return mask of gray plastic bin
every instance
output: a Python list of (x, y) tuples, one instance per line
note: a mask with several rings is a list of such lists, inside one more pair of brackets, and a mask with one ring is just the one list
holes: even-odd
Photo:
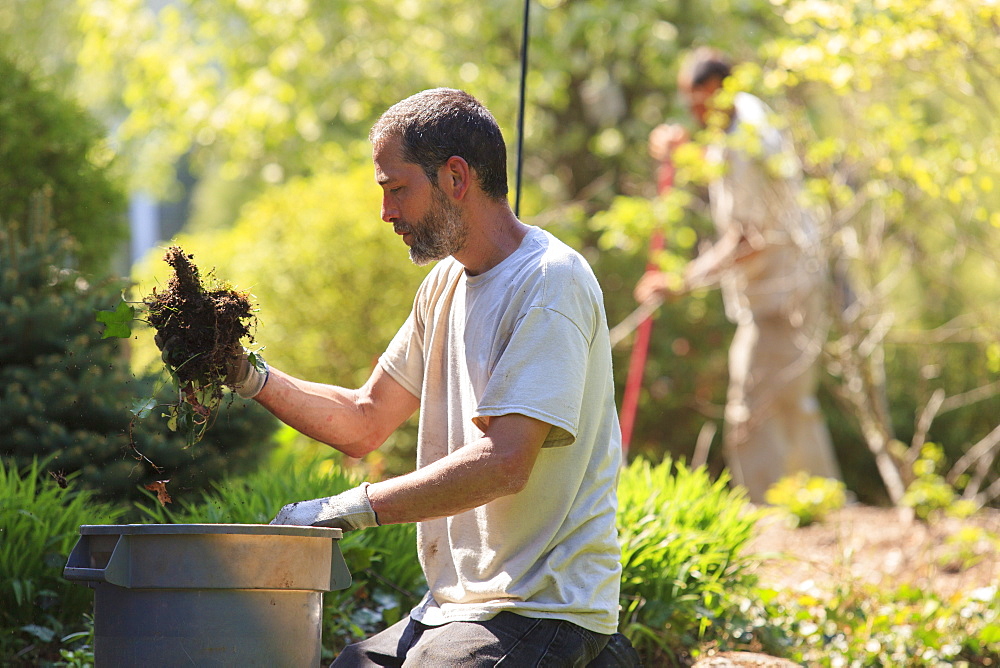
[(321, 664), (322, 592), (347, 588), (352, 580), (339, 547), (340, 529), (274, 525), (206, 524), (152, 525), (83, 525), (63, 573), (67, 579), (81, 582), (95, 589), (94, 616), (94, 644), (96, 668), (204, 666), (280, 666), (312, 668)]

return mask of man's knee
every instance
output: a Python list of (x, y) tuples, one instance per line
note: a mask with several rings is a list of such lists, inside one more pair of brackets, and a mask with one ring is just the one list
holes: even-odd
[(620, 633), (615, 633), (609, 640), (606, 646), (596, 658), (588, 664), (587, 668), (636, 668), (642, 665), (638, 654), (626, 636)]

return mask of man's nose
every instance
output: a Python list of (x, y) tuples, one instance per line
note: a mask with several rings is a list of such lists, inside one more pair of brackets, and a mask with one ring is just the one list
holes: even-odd
[(381, 209), (381, 217), (383, 221), (391, 223), (398, 219), (399, 215), (397, 208), (387, 201), (387, 198), (383, 198)]

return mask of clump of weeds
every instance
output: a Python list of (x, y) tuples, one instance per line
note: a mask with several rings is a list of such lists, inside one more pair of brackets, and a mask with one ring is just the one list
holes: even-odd
[[(164, 406), (150, 398), (142, 399), (132, 408), (133, 420), (146, 417), (157, 407), (162, 408), (170, 429), (185, 434), (187, 447), (200, 441), (216, 414), (225, 396), (224, 388), (228, 372), (227, 363), (242, 351), (244, 338), (251, 344), (256, 323), (256, 306), (251, 295), (217, 279), (212, 272), (203, 277), (193, 261), (194, 257), (176, 245), (167, 249), (164, 260), (174, 269), (164, 290), (155, 289), (139, 303), (132, 303), (122, 300), (113, 311), (98, 311), (97, 319), (105, 324), (104, 337), (131, 337), (131, 322), (136, 319), (143, 320), (156, 330), (156, 340), (162, 351), (163, 362), (177, 391), (177, 400)], [(133, 441), (132, 448), (136, 456), (157, 467), (136, 449)], [(250, 362), (259, 365), (263, 362), (250, 352)], [(139, 310), (145, 310), (144, 316), (136, 315)]]

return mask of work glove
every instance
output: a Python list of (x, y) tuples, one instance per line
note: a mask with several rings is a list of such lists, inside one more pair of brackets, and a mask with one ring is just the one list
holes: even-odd
[(284, 506), (269, 524), (326, 527), (339, 528), (346, 531), (380, 526), (367, 494), (367, 488), (370, 483), (366, 482), (359, 486), (334, 496), (292, 503)]
[[(233, 389), (243, 398), (250, 399), (256, 396), (266, 383), (269, 373), (269, 367), (259, 352), (253, 353), (242, 347), (239, 352), (226, 362), (226, 374), (223, 381), (225, 385)], [(154, 341), (161, 352), (161, 358), (165, 364), (175, 367), (179, 366), (182, 362), (172, 358), (171, 345), (175, 339), (166, 339), (158, 332), (154, 337)]]
[(252, 353), (244, 347), (238, 356), (227, 361), (226, 368), (227, 373), (224, 381), (226, 385), (235, 390), (240, 397), (247, 399), (251, 399), (259, 393), (266, 383), (269, 373), (269, 367), (259, 352)]

